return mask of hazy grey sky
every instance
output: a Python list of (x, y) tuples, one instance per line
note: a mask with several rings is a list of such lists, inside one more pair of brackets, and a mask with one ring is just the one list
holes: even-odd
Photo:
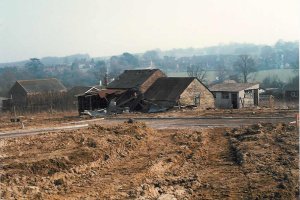
[(126, 52), (136, 53), (157, 48), (164, 49), (195, 47), (202, 47), (221, 43), (238, 42), (273, 44), (279, 39), (290, 40), (298, 40), (299, 34), (299, 9), (300, 11), (299, 0), (0, 0), (0, 62), (6, 62), (27, 59), (31, 57), (56, 56), (63, 56), (78, 53), (88, 53), (92, 56), (107, 56)]

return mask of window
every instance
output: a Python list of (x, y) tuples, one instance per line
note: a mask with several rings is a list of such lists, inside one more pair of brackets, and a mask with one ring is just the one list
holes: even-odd
[(222, 99), (229, 99), (229, 92), (222, 92)]
[(251, 90), (245, 90), (244, 97), (247, 98), (252, 98), (253, 96), (253, 91)]
[(194, 98), (194, 105), (199, 106), (200, 104), (200, 94), (196, 94)]

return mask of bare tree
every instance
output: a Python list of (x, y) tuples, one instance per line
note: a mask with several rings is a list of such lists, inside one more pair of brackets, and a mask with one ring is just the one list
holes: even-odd
[(224, 66), (222, 65), (221, 65), (217, 67), (217, 72), (216, 72), (218, 79), (216, 79), (220, 82), (223, 82), (226, 78), (228, 75), (228, 74)]
[(247, 83), (248, 81), (249, 74), (256, 71), (254, 59), (251, 56), (247, 55), (240, 55), (238, 59), (235, 64), (236, 68), (236, 70), (242, 74), (244, 83)]
[(189, 77), (197, 77), (202, 83), (205, 80), (206, 76), (207, 70), (199, 64), (195, 64), (197, 65), (191, 65), (188, 67), (187, 68), (187, 73)]

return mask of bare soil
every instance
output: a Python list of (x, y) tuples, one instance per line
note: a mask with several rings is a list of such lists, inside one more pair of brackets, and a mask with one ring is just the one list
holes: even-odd
[[(183, 118), (188, 117), (295, 117), (299, 111), (286, 109), (287, 110), (278, 110), (266, 108), (257, 109), (255, 108), (251, 108), (247, 109), (232, 109), (234, 110), (225, 109), (195, 110), (191, 109), (171, 110), (167, 112), (159, 113), (134, 113), (122, 114), (107, 116), (103, 116), (106, 118), (133, 118), (137, 117), (156, 118), (181, 117)], [(21, 122), (10, 122), (15, 116), (9, 113), (0, 113), (0, 132), (10, 131), (15, 130), (39, 128), (52, 127), (63, 126), (69, 123), (74, 123), (90, 119), (88, 116), (83, 117), (79, 117), (77, 110), (72, 112), (55, 112), (51, 114), (47, 112), (43, 113), (32, 114), (28, 113), (27, 114), (17, 115)]]
[[(15, 115), (8, 113), (0, 113), (0, 131), (16, 130), (25, 129), (39, 128), (53, 126), (61, 126), (62, 123), (68, 123), (73, 121), (77, 121), (81, 119), (78, 115), (78, 112), (74, 111), (72, 112), (61, 112), (47, 113), (49, 112), (42, 113), (28, 114), (30, 113), (20, 115), (16, 115), (16, 117), (21, 121), (19, 122), (11, 122), (11, 119), (15, 119)], [(21, 123), (21, 122), (23, 122), (24, 128)]]
[(0, 140), (1, 156), (0, 194), (2, 199), (146, 199), (279, 199), (297, 199), (299, 192), (299, 149), (298, 128), (285, 124), (259, 124), (239, 129), (219, 128), (177, 129), (165, 129), (157, 130), (147, 127), (144, 123), (136, 122), (134, 123), (120, 123), (116, 125), (103, 125), (95, 124), (86, 129), (63, 131), (38, 135)]

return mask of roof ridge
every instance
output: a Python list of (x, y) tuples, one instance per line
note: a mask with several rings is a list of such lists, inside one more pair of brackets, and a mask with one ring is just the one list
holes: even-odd
[(18, 82), (21, 81), (21, 82), (26, 81), (36, 81), (49, 80), (53, 79), (59, 81), (57, 78), (44, 78), (42, 79), (33, 79), (27, 80), (29, 79), (25, 80), (17, 80)]
[(123, 71), (148, 71), (161, 70), (157, 68), (153, 68), (155, 69), (127, 69)]
[(28, 92), (28, 90), (20, 83), (18, 82), (20, 81), (16, 81), (16, 83), (18, 83), (26, 92), (27, 94)]
[(45, 79), (41, 79), (23, 80), (17, 80), (15, 84), (17, 84), (21, 86), (27, 93), (31, 93), (34, 91), (36, 92), (42, 90), (47, 90), (60, 91), (67, 90), (67, 88), (63, 85), (61, 81), (56, 78), (47, 78)]

